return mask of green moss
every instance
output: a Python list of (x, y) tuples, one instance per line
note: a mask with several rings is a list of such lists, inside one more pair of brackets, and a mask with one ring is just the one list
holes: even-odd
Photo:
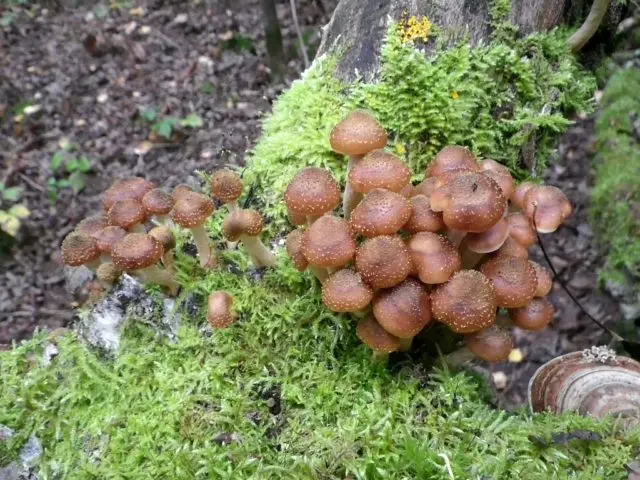
[(637, 94), (640, 89), (640, 73), (636, 69), (620, 70), (612, 76), (604, 92), (601, 103), (602, 109), (596, 124), (597, 148), (598, 154), (595, 161), (595, 183), (592, 193), (592, 206), (591, 210), (592, 222), (602, 242), (608, 251), (607, 266), (603, 272), (603, 278), (618, 281), (626, 276), (625, 272), (633, 274), (636, 278), (640, 277), (640, 149), (633, 130), (633, 122), (637, 120), (640, 109), (640, 100)]

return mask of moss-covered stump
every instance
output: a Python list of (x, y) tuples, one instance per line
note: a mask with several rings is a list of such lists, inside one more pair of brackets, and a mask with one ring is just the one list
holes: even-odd
[[(561, 31), (473, 48), (461, 45), (424, 59), (394, 26), (385, 48), (382, 74), (377, 84), (343, 84), (332, 76), (336, 58), (322, 58), (278, 102), (264, 126), (264, 136), (252, 153), (245, 179), (253, 188), (249, 199), (269, 220), (268, 235), (278, 251), (279, 266), (260, 274), (250, 269), (243, 250), (222, 252), (222, 270), (206, 273), (184, 249), (188, 233), (177, 231), (176, 264), (182, 291), (177, 301), (183, 319), (173, 342), (132, 316), (126, 324), (118, 355), (107, 358), (70, 334), (53, 339), (42, 333), (0, 356), (0, 422), (17, 433), (7, 441), (0, 441), (0, 466), (11, 463), (32, 433), (44, 443), (44, 455), (36, 470), (39, 478), (136, 478), (259, 478), (360, 478), (527, 478), (624, 479), (626, 463), (638, 453), (640, 431), (622, 432), (613, 420), (600, 422), (572, 415), (532, 415), (524, 410), (510, 414), (489, 406), (482, 382), (468, 374), (433, 370), (406, 362), (391, 369), (371, 362), (371, 352), (356, 339), (353, 319), (327, 311), (321, 303), (319, 286), (309, 272), (302, 275), (293, 268), (279, 241), (288, 230), (282, 196), (285, 186), (301, 166), (326, 166), (344, 181), (345, 165), (328, 147), (329, 130), (350, 110), (360, 106), (372, 110), (391, 135), (391, 148), (405, 158), (418, 175), (435, 152), (448, 142), (466, 145), (479, 155), (504, 162), (521, 178), (541, 171), (548, 160), (556, 134), (568, 125), (571, 112), (588, 110), (595, 82), (565, 50), (566, 32)], [(227, 329), (212, 331), (205, 321), (204, 298), (215, 289), (232, 293), (239, 321)], [(556, 444), (539, 440), (578, 429), (597, 432), (602, 439)], [(206, 225), (212, 237), (220, 240), (221, 214)], [(50, 341), (57, 344), (58, 355), (46, 363), (42, 356)]]

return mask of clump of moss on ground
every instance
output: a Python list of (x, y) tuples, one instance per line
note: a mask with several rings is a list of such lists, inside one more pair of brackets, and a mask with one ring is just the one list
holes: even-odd
[(633, 124), (638, 121), (640, 113), (640, 71), (631, 68), (616, 72), (608, 82), (601, 101), (601, 111), (596, 122), (596, 146), (598, 153), (595, 160), (595, 183), (592, 192), (592, 202), (591, 213), (592, 221), (603, 245), (607, 250), (607, 263), (602, 275), (604, 279), (623, 283), (627, 282), (626, 276), (630, 274), (640, 279), (640, 147)]

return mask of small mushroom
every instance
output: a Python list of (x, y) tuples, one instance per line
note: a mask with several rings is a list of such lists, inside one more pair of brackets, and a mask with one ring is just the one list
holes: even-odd
[(228, 214), (223, 223), (222, 230), (226, 239), (233, 242), (238, 241), (242, 242), (253, 264), (258, 268), (275, 266), (277, 262), (276, 258), (272, 252), (265, 247), (260, 238), (264, 226), (264, 222), (260, 213), (254, 210), (236, 208)]
[(533, 220), (538, 232), (543, 233), (550, 233), (555, 231), (572, 212), (572, 207), (568, 199), (560, 189), (552, 186), (537, 186), (528, 190), (524, 200), (523, 211), (529, 218)]
[(407, 164), (395, 156), (382, 150), (375, 150), (365, 155), (350, 171), (348, 175), (348, 179), (351, 186), (354, 191), (361, 194), (366, 194), (377, 188), (383, 189), (398, 193), (409, 184), (411, 176), (411, 172)]
[(379, 291), (373, 301), (373, 312), (377, 321), (386, 331), (399, 338), (401, 342), (402, 350), (408, 350), (411, 345), (411, 341), (431, 320), (431, 312), (429, 294), (424, 285), (416, 279), (409, 278), (392, 288)]
[(176, 240), (170, 228), (164, 225), (160, 225), (153, 228), (147, 233), (160, 242), (163, 248), (162, 264), (168, 269), (173, 272), (175, 271), (174, 260), (174, 250), (176, 246)]
[(180, 196), (185, 193), (194, 193), (194, 191), (189, 185), (185, 184), (179, 184), (179, 185), (175, 187), (171, 195), (171, 196), (175, 203), (175, 201), (177, 201)]
[(373, 292), (369, 286), (365, 284), (360, 275), (360, 274), (350, 269), (342, 269), (331, 275), (324, 283), (322, 289), (322, 299), (325, 306), (329, 309), (335, 312), (350, 312), (355, 313), (361, 311), (367, 307), (373, 298)]
[(103, 207), (105, 211), (109, 211), (115, 202), (123, 200), (136, 200), (140, 203), (146, 193), (155, 188), (155, 185), (151, 182), (143, 178), (135, 177), (121, 180), (116, 182), (105, 191), (103, 198)]
[(209, 295), (208, 300), (207, 320), (212, 327), (217, 329), (226, 328), (233, 324), (237, 319), (237, 315), (233, 309), (233, 297), (225, 291), (214, 291)]
[(497, 254), (502, 255), (506, 255), (525, 259), (529, 259), (528, 249), (518, 242), (511, 236), (509, 235), (501, 247), (498, 249)]
[(554, 316), (555, 310), (550, 301), (546, 298), (535, 298), (529, 303), (522, 307), (509, 310), (509, 315), (514, 325), (525, 330), (538, 331), (544, 329), (552, 320)]
[(82, 233), (88, 235), (92, 235), (109, 225), (107, 215), (103, 213), (99, 213), (85, 218), (76, 225), (75, 230), (78, 233)]
[(101, 260), (104, 262), (111, 262), (111, 253), (114, 246), (127, 235), (127, 231), (121, 227), (115, 226), (107, 226), (94, 234), (93, 236), (96, 240), (98, 248), (101, 254)]
[(427, 284), (439, 284), (448, 281), (451, 276), (461, 268), (461, 258), (456, 248), (445, 236), (430, 232), (421, 232), (416, 234), (407, 241), (407, 245), (410, 255), (413, 264), (421, 281)]
[(350, 220), (350, 224), (354, 231), (361, 234), (366, 237), (373, 237), (381, 235), (390, 235), (399, 231), (407, 222), (411, 216), (412, 211), (410, 202), (406, 198), (399, 194), (388, 190), (380, 189), (375, 189), (368, 194), (357, 206), (352, 212)]
[(142, 204), (148, 217), (155, 217), (159, 223), (165, 223), (167, 219), (167, 216), (173, 207), (174, 203), (172, 196), (165, 191), (159, 188), (156, 188), (146, 193), (142, 199)]
[(463, 264), (463, 268), (470, 269), (474, 267), (481, 261), (485, 254), (493, 252), (499, 249), (504, 243), (509, 235), (509, 226), (504, 219), (500, 219), (495, 225), (485, 232), (479, 233), (470, 233), (465, 236), (461, 243), (461, 252)]
[(486, 159), (480, 162), (480, 168), (483, 173), (493, 179), (500, 187), (505, 198), (507, 199), (511, 198), (515, 189), (515, 182), (508, 168), (501, 164), (491, 159)]
[(143, 233), (130, 233), (114, 246), (112, 253), (113, 264), (123, 271), (131, 271), (141, 276), (144, 280), (168, 287), (172, 295), (176, 294), (179, 287), (172, 273), (167, 270), (163, 270), (158, 267), (157, 263), (163, 255), (163, 248), (159, 241), (147, 234)]
[(515, 207), (520, 209), (524, 209), (525, 197), (528, 192), (531, 188), (536, 187), (536, 183), (526, 181), (517, 185), (510, 199), (512, 203)]
[(310, 264), (318, 267), (334, 269), (343, 267), (349, 263), (354, 257), (356, 250), (356, 244), (348, 224), (344, 219), (328, 214), (322, 216), (311, 225), (305, 232), (303, 238), (302, 252)]
[(535, 244), (537, 239), (536, 234), (530, 219), (521, 212), (514, 212), (507, 215), (506, 220), (509, 226), (509, 235), (516, 241), (526, 248), (528, 248)]
[(114, 202), (108, 212), (108, 217), (109, 225), (116, 226), (132, 232), (145, 233), (145, 230), (143, 225), (147, 217), (146, 212), (141, 202), (135, 199), (126, 199)]
[(464, 170), (479, 171), (480, 168), (474, 155), (465, 147), (455, 145), (451, 145), (443, 148), (434, 158), (427, 168), (425, 177), (437, 177), (449, 171), (464, 169)]
[(95, 271), (100, 264), (100, 251), (98, 247), (96, 239), (89, 235), (75, 232), (71, 232), (63, 241), (61, 247), (62, 257), (65, 264), (74, 267), (84, 265)]
[(522, 307), (531, 301), (534, 297), (537, 287), (536, 271), (529, 261), (524, 259), (503, 255), (497, 255), (487, 261), (480, 267), (480, 271), (491, 281), (494, 287), (496, 296), (496, 302), (499, 307), (510, 308)]
[(387, 332), (376, 320), (371, 314), (359, 320), (356, 329), (356, 334), (361, 341), (373, 350), (372, 360), (377, 361), (383, 361), (388, 358), (388, 354), (400, 350), (400, 339)]
[(356, 270), (360, 273), (364, 281), (374, 289), (390, 288), (404, 281), (412, 270), (412, 264), (408, 249), (401, 238), (397, 236), (381, 236), (368, 239), (357, 248), (355, 260)]
[(225, 204), (230, 212), (238, 208), (237, 200), (242, 194), (244, 188), (244, 184), (241, 177), (234, 171), (227, 169), (223, 169), (217, 171), (213, 176), (211, 182), (211, 192), (213, 196)]
[(411, 215), (409, 219), (402, 228), (405, 231), (412, 234), (420, 232), (435, 232), (446, 229), (441, 212), (434, 212), (430, 206), (430, 199), (424, 195), (420, 194), (414, 196), (409, 199), (411, 206)]
[(118, 281), (122, 274), (122, 270), (117, 267), (111, 262), (102, 263), (97, 269), (96, 275), (98, 279), (105, 289), (109, 289)]
[(312, 167), (308, 167), (301, 170), (288, 185), (285, 192), (284, 197), (288, 210), (294, 214), (306, 216), (308, 224), (312, 224), (315, 220), (324, 214), (331, 211), (337, 207), (341, 199), (339, 187), (328, 171), (320, 168)]
[(215, 207), (212, 201), (207, 197), (199, 193), (188, 191), (183, 191), (176, 200), (170, 214), (171, 219), (178, 225), (191, 231), (199, 254), (201, 267), (213, 268), (217, 263), (217, 259), (211, 248), (210, 241), (208, 234), (204, 227), (204, 222), (215, 212)]
[(537, 286), (535, 294), (535, 297), (544, 297), (549, 294), (552, 289), (553, 285), (553, 278), (551, 272), (545, 267), (533, 261), (529, 261), (530, 265), (535, 269), (537, 281)]
[(418, 184), (419, 185), (414, 186), (412, 191), (411, 196), (423, 195), (428, 198), (430, 198), (432, 194), (436, 189), (439, 183), (438, 181), (438, 177), (428, 177)]
[(463, 270), (455, 273), (448, 282), (439, 286), (431, 295), (433, 317), (443, 323), (456, 333), (473, 333), (489, 327), (495, 322), (497, 305), (494, 287), (488, 278), (480, 272), (473, 270)]
[(301, 272), (309, 268), (322, 284), (327, 278), (328, 274), (327, 269), (311, 265), (309, 263), (302, 251), (303, 245), (304, 230), (298, 228), (288, 234), (286, 241), (286, 249), (296, 269)]
[(387, 143), (387, 135), (385, 131), (373, 116), (367, 112), (360, 110), (355, 110), (333, 128), (330, 137), (330, 144), (333, 151), (348, 156), (349, 160), (347, 168), (347, 181), (343, 197), (343, 209), (346, 219), (349, 219), (352, 211), (363, 197), (353, 190), (350, 182), (349, 173), (360, 160), (365, 155), (371, 151), (384, 148)]
[(473, 334), (465, 335), (465, 342), (468, 349), (479, 359), (492, 363), (500, 362), (507, 359), (513, 347), (513, 342), (511, 334), (505, 329), (495, 325), (489, 327)]
[(291, 211), (287, 209), (287, 217), (290, 223), (295, 226), (302, 226), (307, 224), (307, 217), (304, 215), (299, 214), (292, 212)]

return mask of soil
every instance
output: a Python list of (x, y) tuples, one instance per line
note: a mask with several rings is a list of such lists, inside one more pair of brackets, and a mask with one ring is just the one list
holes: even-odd
[[(146, 0), (119, 10), (104, 4), (73, 8), (33, 8), (34, 16), (18, 15), (10, 26), (0, 31), (0, 50), (8, 53), (0, 58), (0, 110), (6, 106), (0, 129), (0, 181), (25, 187), (24, 199), (32, 214), (25, 222), (10, 253), (0, 257), (0, 349), (30, 336), (36, 327), (52, 329), (66, 325), (73, 318), (73, 298), (66, 292), (57, 247), (80, 219), (100, 207), (101, 192), (116, 179), (138, 174), (169, 188), (184, 182), (194, 170), (211, 170), (223, 164), (243, 164), (245, 152), (255, 144), (263, 114), (269, 111), (271, 102), (305, 67), (295, 53), (296, 38), (287, 1), (278, 1), (278, 12), (289, 60), (283, 82), (275, 83), (271, 77), (264, 42), (260, 0), (242, 0), (235, 2), (189, 2)], [(594, 121), (587, 119), (578, 122), (559, 142), (559, 158), (549, 170), (547, 182), (564, 190), (575, 207), (574, 214), (558, 232), (543, 237), (544, 245), (562, 279), (590, 313), (612, 327), (619, 313), (615, 301), (599, 290), (597, 274), (604, 261), (587, 221)], [(602, 332), (576, 307), (556, 282), (551, 298), (558, 311), (552, 326), (537, 334), (515, 330), (515, 343), (525, 356), (520, 363), (505, 362), (491, 367), (491, 372), (503, 371), (507, 377), (506, 388), (496, 391), (499, 405), (510, 408), (524, 404), (528, 380), (540, 365), (558, 355), (603, 342)], [(52, 178), (51, 159), (65, 138), (77, 145), (77, 153), (91, 158), (93, 167), (85, 189), (77, 195), (68, 189), (61, 190), (54, 204), (47, 197), (47, 181)], [(185, 117), (194, 111), (204, 120), (203, 128), (183, 131), (168, 142), (153, 136), (151, 123), (141, 118), (140, 111), (154, 107), (158, 116)], [(328, 21), (326, 6), (333, 7), (336, 0), (299, 0), (297, 14), (311, 50), (320, 42), (320, 27)], [(18, 124), (9, 109), (29, 99), (41, 108)], [(545, 264), (539, 247), (533, 247), (532, 259)]]

